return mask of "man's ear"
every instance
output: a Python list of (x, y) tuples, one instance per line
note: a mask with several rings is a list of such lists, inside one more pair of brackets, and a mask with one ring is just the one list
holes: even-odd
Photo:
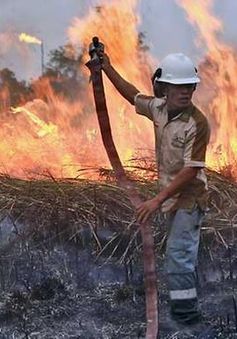
[(158, 98), (164, 97), (165, 96), (164, 91), (164, 83), (159, 82), (155, 82), (153, 85), (153, 89), (154, 95)]

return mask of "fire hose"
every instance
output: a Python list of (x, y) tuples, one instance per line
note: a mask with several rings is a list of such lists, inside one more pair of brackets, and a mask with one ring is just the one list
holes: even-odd
[[(85, 64), (90, 70), (94, 96), (95, 105), (102, 139), (105, 148), (116, 177), (118, 185), (125, 190), (130, 201), (135, 209), (142, 201), (135, 187), (134, 183), (130, 180), (128, 178), (122, 164), (115, 146), (112, 135), (109, 117), (106, 102), (102, 74), (102, 68), (100, 58), (97, 54), (104, 50), (104, 46), (97, 37), (94, 37), (89, 47), (89, 53), (92, 59)], [(156, 339), (158, 335), (158, 305), (157, 284), (155, 264), (154, 241), (151, 226), (147, 222), (139, 225), (142, 240), (143, 252), (144, 281), (145, 285), (146, 313), (146, 339)]]

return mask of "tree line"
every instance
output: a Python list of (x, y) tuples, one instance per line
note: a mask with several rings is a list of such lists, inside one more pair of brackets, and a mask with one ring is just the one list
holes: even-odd
[[(37, 83), (41, 82), (43, 79), (47, 78), (52, 88), (56, 94), (64, 96), (67, 99), (73, 101), (77, 96), (77, 94), (81, 88), (83, 81), (83, 76), (81, 71), (82, 61), (82, 52), (76, 53), (72, 45), (67, 44), (49, 52), (49, 60), (44, 70), (44, 72), (39, 78), (28, 83), (25, 81), (19, 81), (13, 71), (7, 67), (0, 70), (0, 100), (2, 103), (5, 99), (5, 108), (13, 106), (14, 107), (21, 105), (30, 100), (36, 98), (37, 94), (35, 90)], [(0, 108), (4, 107), (1, 104)]]

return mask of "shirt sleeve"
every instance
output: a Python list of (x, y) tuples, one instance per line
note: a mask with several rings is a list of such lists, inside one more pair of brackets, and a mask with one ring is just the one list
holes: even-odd
[(154, 106), (155, 100), (156, 98), (152, 96), (147, 96), (140, 93), (139, 93), (135, 96), (134, 100), (136, 113), (146, 116), (148, 118), (153, 121), (153, 117), (152, 108)]
[(210, 128), (208, 123), (206, 119), (204, 119), (201, 121), (196, 125), (191, 128), (188, 132), (186, 136), (186, 139), (184, 151), (184, 167), (205, 167), (205, 159), (207, 146), (209, 142), (210, 136)]

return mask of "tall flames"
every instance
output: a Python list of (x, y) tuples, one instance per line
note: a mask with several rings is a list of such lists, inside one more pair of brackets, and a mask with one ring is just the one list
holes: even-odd
[[(84, 169), (109, 165), (103, 148), (97, 123), (88, 72), (85, 67), (81, 66), (78, 70), (84, 80), (76, 100), (70, 101), (55, 93), (50, 84), (50, 80), (44, 77), (34, 82), (34, 90), (38, 98), (25, 103), (20, 107), (10, 107), (4, 106), (5, 113), (1, 115), (0, 142), (0, 171), (22, 177), (35, 177), (49, 171), (54, 177), (75, 177), (84, 173)], [(198, 28), (199, 38), (206, 47), (207, 52), (199, 67), (203, 81), (196, 99), (199, 105), (206, 113), (212, 125), (212, 138), (208, 153), (208, 165), (217, 169), (230, 164), (234, 164), (231, 169), (233, 175), (237, 176), (237, 116), (235, 116), (237, 109), (234, 95), (237, 91), (237, 58), (233, 49), (217, 39), (217, 34), (222, 28), (221, 22), (211, 15), (211, 1), (190, 2), (186, 0), (179, 0), (178, 4), (184, 8), (190, 21)], [(68, 30), (69, 38), (76, 48), (88, 46), (93, 36), (98, 35), (103, 42), (114, 66), (121, 74), (143, 92), (151, 93), (150, 80), (153, 61), (142, 45), (138, 38), (137, 25), (140, 19), (136, 13), (137, 0), (115, 0), (108, 2), (104, 1), (102, 6), (92, 9), (84, 19), (75, 18)], [(134, 109), (122, 98), (105, 77), (106, 93), (114, 138), (123, 162), (127, 163), (137, 150), (153, 149), (153, 135), (152, 124), (145, 119), (134, 114)], [(41, 40), (25, 34), (18, 36), (23, 42), (41, 44)], [(7, 87), (1, 91), (2, 98), (7, 102)], [(89, 59), (86, 51), (83, 56), (84, 62)]]
[(211, 123), (212, 129), (212, 137), (208, 152), (207, 161), (208, 165), (218, 170), (229, 165), (229, 170), (237, 179), (237, 102), (236, 98), (237, 90), (237, 54), (234, 49), (218, 39), (218, 33), (222, 32), (223, 26), (220, 20), (210, 14), (213, 1), (209, 0), (201, 0), (197, 2), (191, 2), (187, 0), (178, 0), (177, 2), (184, 8), (190, 21), (197, 29), (199, 33), (198, 38), (198, 45), (203, 44), (207, 51), (204, 59), (200, 65), (201, 76), (203, 85), (200, 90), (200, 94), (197, 100), (199, 105), (207, 114)]

